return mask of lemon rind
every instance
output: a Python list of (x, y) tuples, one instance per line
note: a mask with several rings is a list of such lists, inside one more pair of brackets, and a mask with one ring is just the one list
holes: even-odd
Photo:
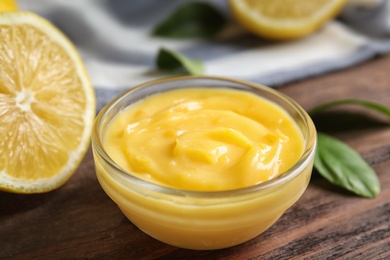
[[(230, 4), (237, 20), (248, 30), (266, 37), (278, 39), (290, 38), (294, 38), (306, 35), (314, 31), (318, 28), (325, 22), (330, 19), (333, 18), (344, 5), (347, 0), (334, 0), (330, 1), (324, 6), (307, 19), (272, 19), (262, 15), (258, 11), (248, 8), (244, 1), (240, 0), (230, 0)], [(245, 18), (242, 14), (245, 14)]]
[(8, 12), (0, 14), (0, 25), (14, 25), (26, 23), (35, 27), (50, 37), (55, 42), (64, 48), (66, 52), (72, 60), (84, 91), (86, 95), (86, 108), (83, 115), (84, 126), (84, 130), (80, 139), (79, 146), (74, 150), (69, 152), (69, 157), (68, 161), (60, 171), (55, 175), (49, 178), (42, 178), (31, 180), (26, 180), (20, 179), (7, 175), (5, 171), (0, 171), (0, 190), (21, 193), (33, 193), (46, 192), (58, 188), (68, 180), (73, 175), (84, 156), (89, 146), (90, 140), (90, 136), (96, 111), (95, 93), (84, 66), (82, 60), (72, 42), (60, 31), (52, 24), (43, 18), (33, 13), (27, 12)]

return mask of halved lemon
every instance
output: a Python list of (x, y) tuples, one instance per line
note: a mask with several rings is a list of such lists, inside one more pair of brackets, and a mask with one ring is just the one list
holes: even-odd
[(253, 33), (268, 39), (284, 40), (297, 38), (305, 36), (315, 31), (328, 21), (336, 16), (344, 5), (347, 0), (229, 0), (233, 15), (242, 26)]
[(39, 193), (52, 190), (64, 184), (72, 175), (80, 163), (89, 145), (91, 131), (95, 113), (95, 94), (83, 64), (74, 46), (59, 30), (46, 20), (32, 13), (26, 12), (5, 12), (0, 14), (0, 189), (12, 192), (23, 193)]
[(18, 10), (17, 4), (16, 1), (12, 0), (0, 0), (0, 12), (5, 11), (14, 11)]

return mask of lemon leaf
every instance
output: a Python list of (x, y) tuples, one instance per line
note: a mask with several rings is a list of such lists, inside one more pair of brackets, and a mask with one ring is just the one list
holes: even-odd
[(313, 116), (323, 111), (333, 107), (350, 104), (357, 105), (379, 113), (389, 118), (390, 120), (390, 108), (379, 103), (371, 101), (358, 99), (343, 99), (334, 101), (322, 104), (316, 107), (311, 109), (309, 112), (310, 116)]
[(181, 54), (175, 51), (166, 49), (167, 48), (161, 48), (158, 53), (157, 58), (156, 64), (159, 70), (166, 72), (180, 74), (200, 75), (203, 74), (204, 70), (202, 63), (200, 61), (192, 60)]
[(380, 190), (380, 183), (376, 174), (366, 161), (354, 150), (339, 140), (323, 133), (318, 133), (318, 146), (314, 164), (314, 166), (321, 175), (333, 184), (340, 186), (362, 197), (373, 198), (379, 194)]
[(156, 26), (152, 34), (156, 36), (172, 38), (184, 38), (205, 37), (209, 37), (213, 36), (221, 30), (225, 26), (226, 20), (224, 16), (214, 7), (208, 3), (196, 2), (190, 2), (182, 5), (169, 16), (164, 19), (161, 23)]

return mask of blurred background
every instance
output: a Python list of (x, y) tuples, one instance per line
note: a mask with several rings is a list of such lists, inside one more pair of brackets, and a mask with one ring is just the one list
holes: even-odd
[[(390, 50), (389, 30), (390, 22), (390, 8), (387, 0), (334, 0), (327, 2), (343, 2), (339, 10), (330, 16), (327, 21), (313, 31), (305, 35), (281, 40), (259, 34), (243, 24), (239, 17), (246, 19), (255, 8), (233, 12), (232, 3), (237, 1), (220, 0), (204, 1), (172, 0), (159, 1), (155, 0), (83, 0), (75, 1), (47, 0), (18, 0), (19, 9), (33, 11), (50, 20), (64, 32), (76, 45), (83, 59), (96, 90), (99, 108), (120, 92), (137, 84), (153, 79), (171, 75), (160, 71), (156, 64), (156, 59), (160, 48), (165, 48), (179, 53), (190, 59), (201, 61), (204, 69), (202, 74), (234, 77), (252, 81), (274, 87), (279, 87), (287, 83), (320, 74), (353, 66)], [(156, 28), (176, 11), (192, 2), (201, 2), (213, 7), (224, 19), (223, 26), (211, 37), (183, 37), (175, 38), (152, 34)], [(212, 28), (216, 16), (213, 12), (210, 17), (200, 16), (203, 21), (207, 21), (203, 26)], [(285, 6), (281, 12), (274, 11), (273, 15), (280, 17), (297, 1), (285, 1)], [(297, 6), (295, 11), (299, 14), (304, 13), (306, 6)], [(179, 18), (173, 25), (182, 23)], [(302, 1), (310, 4), (318, 1)], [(308, 19), (303, 23), (310, 24)]]

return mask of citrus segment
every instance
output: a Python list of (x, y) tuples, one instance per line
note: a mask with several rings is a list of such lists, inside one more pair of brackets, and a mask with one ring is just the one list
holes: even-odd
[(58, 187), (71, 177), (79, 164), (89, 145), (89, 140), (95, 113), (95, 96), (92, 87), (81, 60), (71, 42), (57, 29), (47, 21), (34, 14), (25, 12), (0, 13), (0, 81), (0, 189), (21, 193), (33, 193), (49, 191)]
[(291, 39), (305, 36), (315, 31), (326, 22), (336, 16), (344, 5), (346, 0), (259, 0), (229, 0), (233, 15), (240, 24), (251, 32), (263, 37), (271, 39)]

